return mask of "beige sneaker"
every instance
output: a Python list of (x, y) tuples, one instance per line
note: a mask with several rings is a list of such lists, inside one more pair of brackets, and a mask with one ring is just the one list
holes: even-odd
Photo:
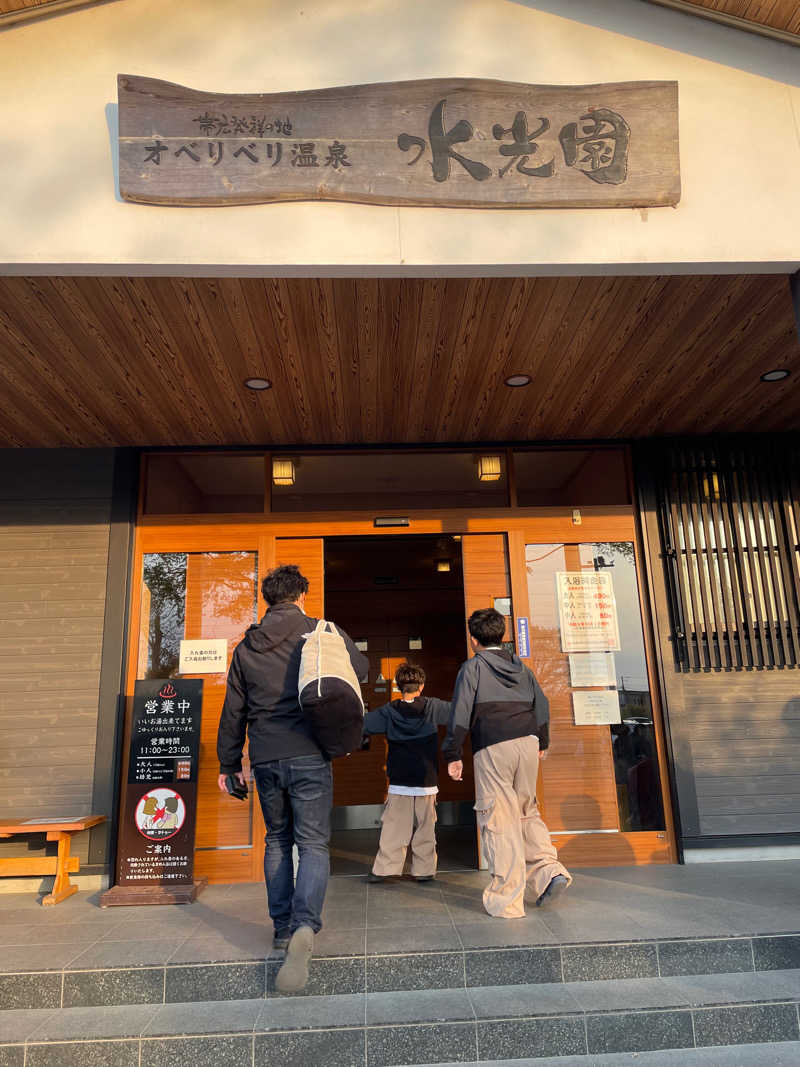
[(276, 976), (275, 987), (279, 993), (296, 993), (304, 989), (308, 979), (309, 966), (313, 951), (314, 932), (309, 926), (301, 926), (295, 931), (290, 940), (286, 952), (286, 957)]

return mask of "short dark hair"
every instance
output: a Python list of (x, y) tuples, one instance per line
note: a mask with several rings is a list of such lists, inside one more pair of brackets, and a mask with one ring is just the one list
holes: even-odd
[(426, 678), (425, 672), (421, 667), (405, 662), (398, 666), (395, 676), (395, 681), (402, 694), (415, 692), (424, 685)]
[(261, 588), (263, 597), (269, 606), (285, 602), (294, 602), (303, 594), (307, 593), (309, 588), (309, 582), (302, 574), (297, 565), (282, 565), (270, 571), (263, 580)]
[(478, 609), (470, 615), (468, 622), (469, 633), (483, 647), (501, 644), (505, 633), (505, 618), (493, 608)]

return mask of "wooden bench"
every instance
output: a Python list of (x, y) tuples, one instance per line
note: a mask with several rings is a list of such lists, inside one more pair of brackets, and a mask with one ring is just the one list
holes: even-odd
[(44, 897), (41, 903), (45, 906), (53, 906), (75, 893), (79, 888), (70, 883), (69, 874), (79, 872), (80, 859), (70, 855), (71, 838), (74, 833), (78, 833), (105, 821), (106, 816), (93, 815), (74, 819), (59, 820), (47, 818), (15, 819), (0, 821), (0, 838), (9, 838), (17, 835), (45, 833), (47, 842), (58, 841), (58, 857), (26, 857), (0, 858), (0, 877), (28, 875), (33, 876), (55, 874), (55, 879), (52, 892)]

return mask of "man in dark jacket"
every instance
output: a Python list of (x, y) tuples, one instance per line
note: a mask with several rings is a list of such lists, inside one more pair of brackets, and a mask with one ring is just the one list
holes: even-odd
[[(262, 582), (262, 594), (269, 608), (259, 623), (250, 627), (233, 654), (218, 732), (219, 788), (226, 792), (226, 776), (235, 775), (243, 785), (242, 756), (246, 733), (249, 738), (249, 756), (267, 829), (264, 865), (269, 911), (274, 927), (274, 947), (286, 950), (286, 959), (275, 980), (280, 992), (297, 992), (306, 984), (314, 934), (321, 929), (321, 914), (329, 873), (329, 844), (332, 801), (332, 771), (303, 716), (298, 697), (298, 678), (304, 635), (314, 630), (317, 621), (303, 613), (308, 582), (295, 565), (284, 565), (270, 572)], [(357, 678), (367, 673), (368, 661), (342, 631)], [(292, 853), (293, 844), (298, 847), (299, 863), (295, 882)]]
[(501, 647), (506, 621), (494, 608), (475, 611), (467, 621), (474, 657), (463, 664), (456, 681), (451, 718), (442, 751), (451, 777), (459, 781), (462, 775), (461, 751), (466, 734), (471, 734), (475, 780), (475, 809), (492, 878), (483, 895), (484, 906), (490, 915), (510, 918), (523, 916), (525, 898), (539, 904), (553, 900), (569, 886), (572, 877), (560, 862), (536, 803), (536, 786), (539, 758), (544, 758), (549, 744), (549, 705), (534, 676), (517, 656)]
[(394, 678), (402, 697), (367, 713), (364, 722), (364, 734), (385, 734), (388, 743), (387, 772), (389, 783), (387, 800), (383, 815), (379, 849), (368, 882), (382, 882), (393, 876), (401, 875), (409, 843), (412, 851), (411, 875), (416, 881), (429, 882), (435, 877), (437, 859), (435, 833), (436, 813), (435, 801), (438, 790), (438, 724), (447, 725), (452, 707), (449, 702), (422, 696), (426, 675), (420, 667), (404, 662), (397, 670)]

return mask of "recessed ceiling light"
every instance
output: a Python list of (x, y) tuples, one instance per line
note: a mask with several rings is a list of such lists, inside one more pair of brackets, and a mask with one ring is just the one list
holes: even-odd
[(530, 376), (525, 374), (514, 374), (505, 379), (505, 384), (508, 386), (513, 388), (518, 387), (522, 387), (530, 384), (531, 380)]
[(778, 369), (764, 373), (761, 377), (761, 380), (765, 382), (773, 382), (782, 380), (788, 377), (790, 373), (789, 370), (783, 369)]
[(260, 391), (269, 389), (272, 385), (271, 381), (265, 378), (253, 377), (245, 380), (244, 385), (251, 390)]

